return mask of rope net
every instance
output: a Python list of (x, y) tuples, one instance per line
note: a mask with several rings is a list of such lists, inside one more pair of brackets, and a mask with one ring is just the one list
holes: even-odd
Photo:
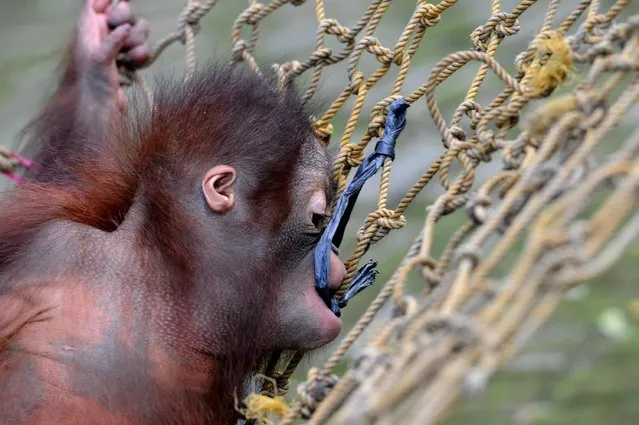
[[(492, 0), (488, 21), (471, 32), (469, 50), (456, 52), (439, 61), (423, 84), (410, 92), (404, 86), (414, 58), (429, 31), (444, 17), (472, 4), (453, 0), (431, 3), (421, 0), (394, 45), (384, 46), (375, 35), (392, 0), (372, 0), (360, 19), (350, 28), (326, 16), (324, 0), (314, 0), (317, 39), (311, 54), (303, 61), (292, 60), (276, 66), (282, 85), (291, 84), (299, 76), (311, 74), (303, 98), (312, 99), (327, 68), (342, 62), (347, 64), (348, 82), (324, 114), (313, 119), (318, 138), (340, 144), (333, 172), (341, 194), (354, 170), (363, 162), (365, 147), (382, 135), (388, 106), (402, 95), (408, 104), (424, 101), (441, 139), (442, 152), (396, 204), (388, 203), (392, 160), (386, 159), (380, 174), (378, 207), (368, 215), (356, 236), (355, 250), (345, 262), (347, 273), (342, 289), (349, 285), (365, 253), (391, 231), (406, 226), (405, 211), (425, 186), (439, 184), (444, 191), (427, 208), (423, 226), (397, 270), (382, 286), (372, 303), (322, 367), (311, 369), (290, 407), (281, 400), (302, 353), (285, 353), (271, 363), (260, 394), (252, 394), (239, 408), (251, 422), (292, 424), (301, 416), (313, 424), (432, 424), (446, 417), (460, 397), (480, 391), (495, 371), (509, 360), (556, 309), (565, 291), (604, 272), (639, 234), (639, 129), (622, 141), (605, 139), (639, 98), (639, 15), (619, 18), (632, 0), (619, 0), (605, 8), (599, 0), (580, 0), (566, 16), (558, 16), (559, 0), (547, 0), (544, 17), (526, 48), (514, 58), (515, 72), (510, 74), (495, 58), (501, 42), (519, 31), (522, 17), (537, 0), (524, 0), (507, 11), (500, 0)], [(235, 21), (231, 35), (233, 60), (244, 62), (261, 74), (255, 58), (262, 23), (284, 6), (311, 7), (305, 0), (274, 0), (266, 4), (252, 0)], [(200, 20), (217, 2), (188, 0), (176, 30), (157, 43), (150, 63), (169, 45), (179, 41), (186, 45), (187, 79), (195, 66), (195, 42)], [(471, 66), (478, 67), (462, 101), (448, 120), (443, 116), (435, 96), (438, 87), (456, 72)], [(389, 301), (393, 307), (392, 317), (384, 321), (339, 380), (332, 372), (379, 311)], [(467, 218), (438, 257), (433, 252), (433, 242), (441, 217), (464, 209)], [(383, 77), (394, 80), (389, 94), (369, 109), (364, 107), (370, 93)], [(481, 185), (476, 182), (478, 169), (499, 152), (502, 167)], [(491, 73), (501, 81), (501, 91), (480, 104), (478, 93)], [(416, 276), (423, 281), (423, 291), (418, 297), (406, 291), (406, 281)], [(352, 102), (344, 130), (334, 135), (333, 121)], [(594, 152), (605, 141), (617, 148), (608, 158), (595, 160)], [(377, 69), (368, 73), (360, 63), (367, 54), (377, 59)], [(555, 89), (568, 78), (575, 80), (570, 90), (555, 95)], [(17, 163), (10, 155), (2, 155), (1, 169)], [(516, 259), (506, 270), (498, 265), (514, 252)], [(522, 116), (533, 99), (539, 106), (524, 120)], [(122, 82), (142, 81), (131, 73)], [(363, 121), (369, 122), (360, 135), (356, 130)], [(585, 69), (579, 76), (572, 72), (576, 66)], [(329, 39), (341, 48), (326, 48)]]

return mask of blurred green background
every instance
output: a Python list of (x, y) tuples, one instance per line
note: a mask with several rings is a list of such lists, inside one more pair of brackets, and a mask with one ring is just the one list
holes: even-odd
[[(635, 244), (613, 268), (590, 284), (573, 290), (548, 325), (541, 330), (509, 366), (494, 377), (484, 394), (463, 402), (448, 424), (505, 424), (528, 425), (581, 424), (639, 424), (639, 304), (638, 276), (639, 244)], [(1, 0), (0, 8), (0, 144), (10, 148), (19, 132), (54, 88), (54, 74), (79, 8), (81, 0)], [(433, 65), (449, 53), (472, 48), (469, 35), (474, 28), (485, 23), (490, 16), (490, 0), (462, 0), (446, 12), (437, 26), (428, 30), (425, 41), (415, 57), (406, 84), (407, 91), (414, 89), (426, 80)], [(304, 60), (313, 49), (315, 37), (313, 1), (298, 7), (287, 5), (264, 21), (261, 41), (258, 46), (258, 60), (264, 65), (291, 59)], [(422, 100), (409, 109), (408, 126), (400, 139), (391, 187), (391, 207), (443, 150), (425, 106)], [(377, 260), (380, 266), (379, 287), (391, 274), (422, 225), (425, 207), (444, 190), (434, 181), (407, 211), (408, 226), (389, 235), (365, 257)], [(203, 61), (228, 55), (230, 29), (235, 18), (247, 4), (242, 0), (222, 0), (203, 20), (197, 46), (198, 58)], [(541, 0), (521, 17), (521, 31), (504, 41), (496, 57), (512, 73), (514, 56), (524, 49), (539, 27), (549, 2)], [(153, 42), (173, 30), (183, 6), (181, 0), (138, 0), (133, 2), (140, 15), (150, 20)], [(393, 46), (414, 8), (414, 0), (395, 0), (385, 16), (376, 35), (385, 47)], [(437, 97), (444, 116), (448, 116), (461, 101), (478, 65), (471, 65), (463, 69), (438, 89)], [(348, 82), (345, 64), (326, 69), (315, 102), (322, 111)], [(327, 18), (337, 18), (343, 25), (354, 25), (369, 3), (363, 0), (326, 0)], [(348, 231), (343, 253), (349, 253), (356, 230), (375, 205), (377, 185), (373, 180), (366, 187)], [(184, 64), (184, 48), (174, 44), (144, 76), (160, 72), (182, 73)], [(639, 117), (639, 107), (634, 106), (598, 153), (603, 156), (635, 128)], [(466, 219), (460, 213), (445, 217), (440, 223), (434, 250), (440, 253), (450, 234)], [(376, 289), (369, 289), (348, 307), (344, 314), (345, 329), (351, 326), (374, 296)], [(393, 78), (387, 77), (373, 90), (366, 105), (369, 111), (376, 101), (388, 95)], [(477, 98), (482, 104), (492, 99), (502, 86), (490, 75)], [(334, 344), (308, 358), (295, 376), (300, 379), (311, 364), (320, 364), (330, 353)], [(479, 183), (501, 165), (497, 154), (492, 163), (482, 165), (478, 171)], [(559, 19), (567, 15), (579, 1), (563, 0), (560, 6)], [(361, 69), (368, 72), (377, 66), (373, 58), (362, 60)], [(634, 0), (621, 17), (639, 13), (639, 4)], [(336, 135), (343, 127), (346, 116), (341, 114), (336, 121)], [(517, 1), (502, 1), (503, 11), (512, 10)], [(361, 122), (355, 135), (359, 138), (367, 122)], [(601, 1), (603, 11), (614, 2)], [(336, 49), (339, 45), (331, 40), (327, 45)], [(506, 258), (503, 268), (504, 273), (510, 260)]]

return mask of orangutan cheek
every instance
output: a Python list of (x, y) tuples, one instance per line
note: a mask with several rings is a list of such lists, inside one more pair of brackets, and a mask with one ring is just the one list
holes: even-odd
[(304, 304), (307, 308), (309, 321), (312, 321), (312, 326), (315, 330), (317, 335), (314, 341), (311, 341), (314, 349), (329, 343), (338, 336), (342, 328), (342, 322), (332, 311), (328, 309), (313, 287), (305, 292), (304, 300)]
[(287, 300), (279, 304), (279, 318), (278, 335), (273, 339), (277, 341), (278, 349), (290, 349), (311, 350), (327, 344), (337, 337), (341, 329), (341, 322), (324, 304), (311, 283), (303, 288), (297, 288), (294, 294), (289, 293)]

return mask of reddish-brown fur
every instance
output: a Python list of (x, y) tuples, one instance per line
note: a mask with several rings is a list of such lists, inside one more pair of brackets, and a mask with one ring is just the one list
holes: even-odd
[[(276, 229), (290, 209), (289, 201), (281, 195), (287, 192), (302, 144), (311, 137), (308, 115), (298, 102), (293, 92), (274, 97), (276, 86), (263, 83), (248, 70), (217, 66), (200, 71), (188, 84), (164, 80), (157, 85), (156, 106), (150, 119), (143, 116), (149, 112), (139, 112), (127, 125), (116, 120), (105, 140), (83, 142), (84, 134), (73, 134), (72, 126), (77, 106), (76, 86), (65, 82), (72, 80), (67, 72), (60, 89), (34, 127), (39, 132), (31, 139), (39, 144), (45, 141), (47, 146), (28, 146), (26, 150), (35, 154), (36, 163), (46, 163), (35, 181), (28, 182), (9, 196), (0, 210), (0, 266), (19, 252), (20, 240), (46, 222), (57, 219), (74, 221), (107, 231), (114, 230), (124, 217), (141, 185), (155, 185), (146, 195), (152, 196), (153, 227), (158, 230), (151, 235), (157, 245), (166, 244), (181, 264), (188, 264), (188, 259), (179, 245), (185, 233), (181, 228), (186, 222), (179, 216), (170, 216), (164, 213), (177, 207), (172, 205), (174, 196), (162, 187), (152, 184), (154, 180), (182, 184), (168, 179), (199, 178), (203, 167), (213, 159), (252, 169), (252, 187), (246, 195), (260, 214), (270, 210), (272, 220), (264, 220)], [(260, 158), (260, 164), (246, 163), (245, 158)], [(174, 96), (177, 91), (187, 94), (184, 98)]]
[[(109, 232), (115, 231), (125, 218), (134, 201), (144, 202), (146, 214), (141, 220), (140, 247), (149, 247), (161, 253), (150, 268), (173, 268), (183, 280), (180, 291), (186, 291), (190, 275), (197, 272), (199, 265), (190, 247), (199, 235), (185, 207), (177, 202), (176, 193), (198, 186), (197, 181), (212, 161), (228, 163), (246, 172), (242, 175), (242, 194), (251, 206), (245, 224), (263, 228), (261, 221), (275, 235), (291, 209), (290, 186), (303, 144), (312, 138), (308, 115), (293, 93), (279, 94), (273, 83), (267, 83), (247, 71), (223, 67), (207, 67), (188, 83), (160, 81), (153, 111), (136, 113), (128, 123), (115, 121), (103, 140), (90, 140), (69, 122), (77, 113), (76, 93), (63, 85), (40, 119), (32, 128), (39, 130), (32, 139), (36, 143), (45, 140), (50, 146), (30, 147), (43, 167), (21, 187), (8, 194), (0, 206), (0, 295), (12, 293), (12, 279), (17, 267), (30, 267), (21, 259), (38, 246), (40, 231), (51, 222), (68, 221)], [(174, 416), (164, 411), (166, 423), (227, 423), (226, 417), (233, 418), (232, 393), (240, 389), (247, 373), (258, 367), (265, 353), (259, 350), (259, 333), (268, 318), (263, 309), (274, 301), (246, 292), (246, 298), (238, 307), (253, 310), (252, 321), (234, 323), (236, 339), (226, 341), (233, 350), (233, 358), (218, 358), (212, 363), (220, 365), (213, 386), (207, 389), (204, 397), (168, 395), (167, 410), (178, 409)], [(253, 273), (277, 276), (278, 271), (267, 264), (256, 264)], [(237, 267), (244, 267), (245, 258), (231, 259), (224, 257), (223, 262), (236, 261)], [(13, 364), (4, 362), (5, 373)], [(76, 284), (81, 276), (70, 277)], [(23, 269), (18, 274), (30, 274)]]
[[(314, 291), (312, 252), (324, 228), (314, 217), (323, 215), (331, 197), (329, 163), (325, 151), (313, 137), (309, 113), (293, 89), (282, 93), (274, 77), (259, 77), (246, 68), (222, 65), (203, 67), (186, 83), (180, 79), (162, 79), (155, 85), (153, 109), (132, 106), (124, 116), (126, 102), (117, 86), (115, 61), (120, 53), (129, 65), (140, 65), (148, 56), (146, 23), (136, 18), (128, 2), (122, 0), (110, 9), (108, 0), (87, 0), (61, 73), (59, 88), (38, 118), (26, 130), (26, 152), (40, 165), (28, 173), (25, 184), (7, 193), (0, 203), (0, 424), (37, 425), (54, 423), (105, 424), (231, 424), (237, 420), (232, 397), (242, 397), (248, 377), (262, 367), (271, 354), (285, 349), (312, 350), (335, 338), (342, 326)], [(337, 288), (346, 270), (333, 253), (328, 286)]]

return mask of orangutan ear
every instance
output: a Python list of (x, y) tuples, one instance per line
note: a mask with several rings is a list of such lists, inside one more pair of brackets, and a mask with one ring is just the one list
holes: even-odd
[(208, 170), (204, 177), (202, 184), (203, 193), (208, 205), (212, 211), (222, 214), (226, 213), (232, 209), (235, 203), (235, 199), (233, 187), (236, 177), (236, 172), (233, 167), (226, 165), (219, 165)]

